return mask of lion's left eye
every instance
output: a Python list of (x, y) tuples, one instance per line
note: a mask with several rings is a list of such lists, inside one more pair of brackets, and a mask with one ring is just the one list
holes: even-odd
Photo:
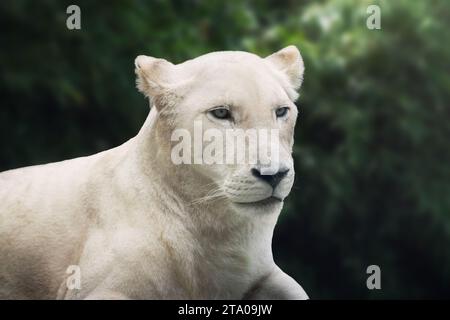
[(226, 119), (230, 119), (231, 117), (231, 113), (227, 108), (223, 107), (220, 107), (209, 111), (212, 116), (218, 119), (224, 120)]
[(281, 108), (276, 109), (275, 113), (277, 118), (281, 118), (286, 116), (289, 110), (289, 108), (287, 107), (279, 107)]

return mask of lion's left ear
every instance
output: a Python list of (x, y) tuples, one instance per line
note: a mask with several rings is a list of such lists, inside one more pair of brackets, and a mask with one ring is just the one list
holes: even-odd
[(140, 92), (151, 99), (152, 103), (158, 110), (162, 110), (169, 102), (173, 102), (173, 97), (183, 95), (189, 83), (189, 79), (184, 79), (181, 73), (177, 69), (175, 65), (166, 60), (142, 55), (135, 58), (135, 72), (137, 76), (137, 87)]
[(286, 74), (292, 86), (296, 89), (300, 87), (303, 79), (304, 69), (304, 65), (303, 60), (297, 47), (291, 45), (274, 53), (265, 59), (274, 65), (277, 69)]
[(174, 65), (167, 60), (141, 55), (135, 59), (135, 72), (137, 76), (137, 87), (142, 94), (154, 98), (159, 95), (162, 94), (169, 89), (172, 83)]

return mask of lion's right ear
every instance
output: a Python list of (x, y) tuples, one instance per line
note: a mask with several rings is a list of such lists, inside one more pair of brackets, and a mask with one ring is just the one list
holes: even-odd
[(137, 76), (137, 80), (136, 81), (138, 90), (146, 96), (152, 98), (156, 98), (170, 91), (174, 79), (174, 65), (167, 60), (155, 58), (143, 55), (139, 55), (135, 60), (135, 72)]
[(297, 47), (291, 45), (274, 53), (266, 58), (267, 62), (268, 61), (287, 76), (293, 88), (298, 89), (301, 85), (303, 79), (304, 69), (304, 65), (302, 57)]

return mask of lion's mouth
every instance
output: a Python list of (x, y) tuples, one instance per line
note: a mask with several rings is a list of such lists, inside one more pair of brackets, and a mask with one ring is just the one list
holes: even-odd
[(270, 196), (270, 197), (257, 201), (253, 202), (237, 202), (236, 204), (243, 206), (260, 207), (270, 206), (272, 205), (279, 204), (283, 202), (283, 200), (279, 198), (274, 196)]

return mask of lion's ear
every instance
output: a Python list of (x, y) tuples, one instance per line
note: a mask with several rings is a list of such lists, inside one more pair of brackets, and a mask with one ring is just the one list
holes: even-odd
[(143, 55), (139, 55), (135, 60), (135, 72), (137, 76), (137, 80), (136, 81), (138, 90), (146, 96), (155, 99), (169, 91), (172, 87), (174, 75), (174, 65), (168, 61), (163, 59), (155, 58)]
[(297, 47), (291, 45), (280, 50), (265, 58), (279, 70), (285, 74), (286, 74), (292, 86), (296, 89), (300, 87), (303, 79), (304, 69), (304, 65), (303, 60)]

